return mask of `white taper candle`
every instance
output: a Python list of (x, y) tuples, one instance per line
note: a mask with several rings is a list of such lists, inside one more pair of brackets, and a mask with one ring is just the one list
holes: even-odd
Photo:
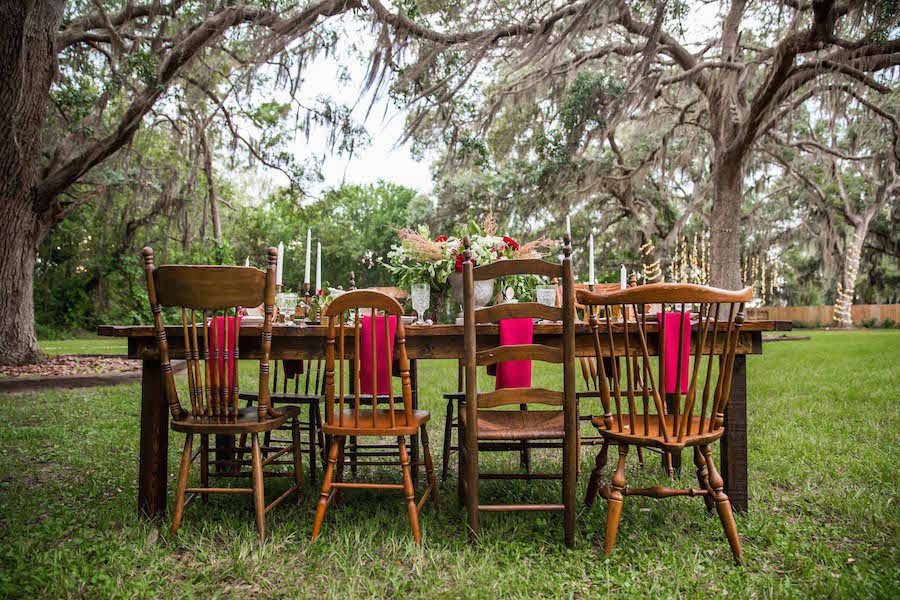
[(278, 249), (276, 269), (276, 285), (282, 286), (283, 276), (284, 254), (284, 246), (283, 242), (279, 242)]
[(310, 265), (311, 243), (311, 228), (308, 228), (307, 234), (306, 245), (305, 269), (304, 278), (304, 283), (309, 285), (310, 281)]
[(321, 288), (322, 264), (321, 257), (321, 242), (317, 242), (317, 255), (316, 276), (315, 289), (317, 295)]
[(594, 286), (595, 282), (594, 257), (594, 239), (593, 234), (590, 234), (589, 241), (589, 284)]

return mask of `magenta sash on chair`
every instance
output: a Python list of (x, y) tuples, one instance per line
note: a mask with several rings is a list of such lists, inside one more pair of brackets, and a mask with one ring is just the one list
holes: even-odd
[[(384, 330), (385, 325), (384, 316), (376, 317), (375, 329), (376, 339), (376, 355), (375, 359), (377, 371), (377, 395), (390, 395), (392, 383), (389, 379), (388, 368), (388, 362), (392, 360), (397, 320), (397, 316), (389, 316), (390, 351), (387, 362), (384, 358), (386, 352)], [(372, 394), (372, 316), (362, 318), (360, 338), (360, 394)]]
[[(496, 376), (495, 389), (514, 388), (531, 388), (532, 363), (528, 360), (502, 362), (496, 365)], [(500, 345), (508, 345), (531, 344), (533, 340), (533, 320), (529, 318), (519, 318), (515, 319), (504, 319), (499, 321), (499, 339)]]
[[(226, 317), (215, 317), (215, 322), (216, 346), (218, 350), (218, 359), (216, 367), (218, 370), (221, 386), (221, 379), (227, 372), (228, 378), (226, 390), (231, 390), (233, 387), (233, 379), (231, 375), (233, 362), (232, 347), (235, 329), (235, 319), (236, 317), (239, 325), (241, 316), (227, 317), (228, 323), (227, 340), (225, 332), (225, 323)], [(227, 346), (229, 353), (227, 366), (224, 361), (224, 351)], [(227, 367), (227, 371), (222, 369)]]
[[(681, 312), (666, 312), (665, 337), (663, 341), (665, 345), (665, 393), (675, 393), (678, 370), (678, 343), (680, 335), (680, 329), (679, 325)], [(681, 393), (686, 393), (688, 386), (688, 367), (690, 359), (690, 351), (691, 331), (690, 314), (686, 312), (683, 316), (684, 336), (682, 343), (682, 352), (680, 389)], [(662, 313), (657, 313), (658, 323), (662, 327)]]

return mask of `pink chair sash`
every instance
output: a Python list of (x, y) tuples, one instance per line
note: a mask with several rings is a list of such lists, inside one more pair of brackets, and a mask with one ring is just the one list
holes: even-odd
[[(389, 379), (388, 364), (393, 358), (393, 350), (397, 320), (397, 316), (389, 316), (390, 351), (386, 362), (384, 358), (386, 352), (384, 330), (385, 325), (384, 316), (376, 317), (375, 327), (376, 341), (376, 359), (378, 395), (390, 394), (392, 383)], [(360, 394), (372, 394), (372, 367), (373, 363), (372, 350), (372, 316), (362, 318), (360, 338)]]
[[(675, 393), (678, 370), (678, 343), (680, 335), (680, 329), (679, 324), (681, 316), (681, 312), (666, 312), (665, 317), (665, 338), (663, 342), (665, 346), (665, 393)], [(686, 393), (688, 386), (688, 367), (690, 359), (691, 326), (689, 313), (685, 313), (683, 325), (685, 334), (682, 343), (682, 352), (680, 389), (681, 393)], [(662, 313), (658, 313), (658, 324), (662, 327)]]
[[(231, 353), (232, 341), (234, 337), (235, 325), (235, 318), (240, 322), (241, 316), (233, 317), (227, 317), (228, 325), (227, 338), (226, 340), (225, 325), (226, 317), (215, 317), (216, 337), (216, 345), (218, 349), (219, 356), (217, 366), (220, 384), (226, 373), (228, 377), (226, 390), (230, 390), (233, 386), (233, 379), (231, 375), (233, 362), (233, 356)], [(227, 365), (224, 362), (224, 351), (226, 347), (230, 350)]]
[[(507, 361), (496, 365), (496, 376), (495, 389), (514, 388), (531, 388), (532, 363), (528, 359), (518, 361)], [(529, 318), (519, 318), (515, 319), (504, 319), (499, 322), (499, 337), (500, 345), (508, 345), (531, 344), (533, 340), (533, 320)]]

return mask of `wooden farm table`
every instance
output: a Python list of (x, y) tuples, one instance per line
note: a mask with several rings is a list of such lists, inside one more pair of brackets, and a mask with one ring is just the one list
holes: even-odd
[[(142, 361), (142, 391), (138, 507), (145, 514), (154, 516), (166, 513), (169, 410), (163, 395), (161, 365), (152, 326), (110, 326), (98, 327), (99, 336), (128, 338), (128, 357)], [(762, 353), (762, 333), (768, 331), (788, 331), (792, 323), (783, 321), (747, 321), (743, 325), (734, 362), (734, 372), (729, 402), (726, 411), (726, 433), (722, 440), (721, 470), (732, 506), (744, 512), (748, 507), (746, 355)], [(420, 326), (408, 325), (406, 329), (407, 351), (410, 359), (459, 359), (463, 357), (463, 327), (459, 325), (442, 325)], [(314, 358), (324, 356), (326, 330), (324, 326), (306, 327), (274, 325), (270, 360)], [(261, 325), (246, 324), (241, 326), (239, 344), (241, 359), (259, 359)], [(166, 329), (170, 358), (184, 359), (183, 328), (169, 325)], [(576, 329), (576, 352), (581, 356), (594, 356), (593, 342), (588, 324), (577, 324)], [(561, 324), (537, 324), (534, 328), (534, 342), (554, 344), (553, 338), (561, 334)], [(478, 325), (478, 336), (487, 348), (498, 345), (498, 325)], [(654, 354), (657, 346), (656, 321), (647, 323), (648, 345)], [(620, 323), (614, 334), (624, 338), (624, 331)], [(624, 343), (616, 340), (617, 350), (624, 348)], [(630, 335), (637, 335), (633, 325)]]

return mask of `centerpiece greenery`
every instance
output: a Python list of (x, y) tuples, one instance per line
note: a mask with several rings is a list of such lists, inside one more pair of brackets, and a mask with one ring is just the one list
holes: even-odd
[[(496, 222), (491, 210), (480, 225), (472, 220), (456, 235), (442, 235), (432, 239), (428, 226), (422, 225), (414, 229), (410, 228), (396, 230), (401, 243), (393, 245), (386, 257), (378, 260), (395, 276), (398, 287), (410, 289), (413, 284), (424, 283), (429, 285), (436, 300), (434, 314), (438, 315), (450, 290), (450, 281), (453, 274), (461, 271), (464, 258), (463, 238), (468, 235), (475, 265), (489, 264), (500, 260), (542, 258), (550, 253), (549, 249), (558, 244), (556, 240), (542, 238), (521, 244), (511, 237), (498, 235)], [(501, 290), (512, 286), (516, 298), (523, 301), (534, 300), (535, 286), (540, 282), (537, 276), (517, 276), (504, 278), (498, 282)]]

